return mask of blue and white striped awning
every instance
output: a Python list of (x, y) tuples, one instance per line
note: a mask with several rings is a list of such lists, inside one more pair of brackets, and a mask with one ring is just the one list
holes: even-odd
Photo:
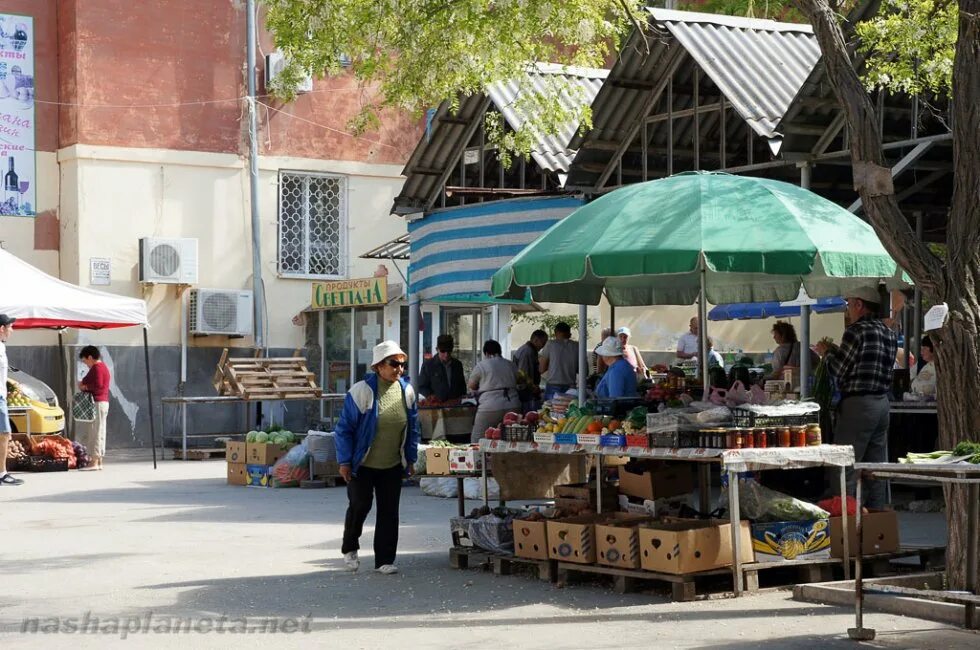
[(499, 302), (489, 296), (490, 280), (495, 272), (553, 225), (584, 204), (582, 199), (570, 197), (542, 197), (497, 201), (435, 211), (408, 225), (411, 255), (409, 274), (411, 290), (423, 300), (451, 302)]

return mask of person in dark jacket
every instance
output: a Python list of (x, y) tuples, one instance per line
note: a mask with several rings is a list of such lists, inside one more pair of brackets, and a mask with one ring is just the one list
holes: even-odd
[(384, 341), (373, 349), (372, 368), (374, 372), (348, 390), (341, 416), (335, 429), (336, 451), (341, 475), (347, 482), (348, 503), (342, 547), (346, 568), (356, 572), (360, 564), (358, 556), (359, 542), (365, 520), (371, 509), (373, 498), (378, 499), (374, 540), (375, 570), (384, 574), (398, 573), (395, 561), (398, 539), (399, 503), (403, 477), (412, 474), (417, 457), (420, 431), (415, 390), (402, 375), (405, 371), (407, 356), (394, 341)]
[(450, 335), (440, 335), (437, 340), (437, 356), (425, 362), (422, 366), (417, 384), (419, 394), (424, 398), (434, 398), (440, 402), (448, 402), (463, 397), (467, 392), (465, 373), (461, 362), (452, 356), (454, 348), (454, 338)]

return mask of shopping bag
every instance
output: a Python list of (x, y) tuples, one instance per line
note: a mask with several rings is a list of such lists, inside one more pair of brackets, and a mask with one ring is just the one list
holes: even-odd
[(93, 396), (89, 392), (80, 391), (75, 394), (72, 400), (72, 413), (73, 419), (77, 422), (93, 422), (96, 418), (96, 408)]

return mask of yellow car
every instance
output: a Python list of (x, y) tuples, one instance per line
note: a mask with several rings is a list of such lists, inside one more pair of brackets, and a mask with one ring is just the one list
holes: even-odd
[(19, 370), (11, 368), (8, 376), (7, 389), (7, 403), (12, 432), (18, 433), (45, 434), (59, 434), (65, 430), (65, 415), (58, 403), (57, 396), (46, 384)]

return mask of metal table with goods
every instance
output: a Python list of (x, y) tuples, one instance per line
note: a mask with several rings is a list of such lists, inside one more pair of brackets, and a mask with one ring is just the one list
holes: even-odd
[[(864, 594), (881, 594), (965, 605), (964, 621), (966, 629), (977, 629), (980, 625), (977, 615), (977, 607), (980, 603), (977, 556), (980, 531), (980, 466), (967, 463), (940, 463), (918, 464), (884, 463), (859, 463), (854, 466), (856, 477), (856, 512), (857, 542), (855, 574), (855, 607), (856, 627), (848, 629), (850, 639), (862, 641), (875, 639), (875, 630), (863, 626)], [(861, 482), (863, 478), (880, 479), (899, 479), (950, 485), (957, 484), (969, 486), (968, 500), (969, 504), (967, 535), (966, 578), (971, 593), (935, 590), (923, 590), (906, 587), (887, 585), (864, 586), (862, 571), (862, 553), (863, 535)]]
[(937, 405), (935, 401), (894, 401), (890, 403), (890, 413), (897, 414), (912, 414), (937, 415)]
[(188, 443), (187, 414), (188, 406), (207, 404), (230, 405), (240, 404), (245, 407), (243, 419), (244, 432), (249, 428), (247, 408), (249, 404), (265, 402), (294, 401), (343, 402), (346, 394), (323, 394), (319, 397), (310, 397), (275, 399), (263, 398), (250, 399), (240, 396), (202, 396), (166, 397), (161, 400), (163, 405), (162, 412), (165, 419), (166, 405), (177, 405), (181, 412), (181, 433), (183, 458), (187, 459)]
[[(800, 566), (818, 562), (822, 564), (839, 563), (843, 565), (845, 580), (850, 578), (850, 555), (847, 517), (842, 517), (843, 558), (839, 560), (789, 560), (778, 563), (741, 563), (741, 537), (739, 533), (740, 513), (738, 487), (738, 473), (754, 471), (797, 469), (832, 465), (840, 468), (840, 493), (843, 503), (846, 498), (845, 470), (854, 464), (854, 447), (831, 445), (740, 449), (611, 447), (571, 444), (541, 444), (533, 442), (511, 442), (482, 439), (479, 445), (483, 457), (484, 496), (486, 493), (486, 454), (507, 453), (586, 454), (595, 455), (597, 470), (601, 470), (601, 461), (604, 456), (626, 456), (631, 458), (679, 461), (697, 463), (706, 468), (714, 462), (728, 475), (729, 516), (731, 524), (733, 559), (732, 571), (735, 597), (741, 596), (743, 589), (745, 573), (776, 567)], [(602, 496), (602, 480), (596, 480), (597, 508), (601, 513)], [(702, 509), (707, 512), (707, 492), (702, 481), (701, 497)]]

